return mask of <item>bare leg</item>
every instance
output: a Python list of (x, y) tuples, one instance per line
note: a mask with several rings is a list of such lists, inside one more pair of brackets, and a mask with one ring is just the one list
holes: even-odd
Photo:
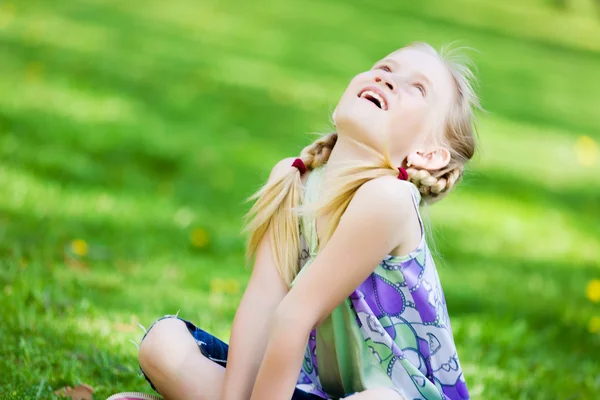
[(225, 369), (202, 355), (197, 344), (182, 321), (172, 318), (160, 320), (155, 324), (141, 343), (138, 357), (142, 369), (163, 397), (168, 400), (218, 400), (221, 396)]

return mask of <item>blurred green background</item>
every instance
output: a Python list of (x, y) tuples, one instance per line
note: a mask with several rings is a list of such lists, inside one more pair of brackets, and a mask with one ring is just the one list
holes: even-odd
[(135, 346), (145, 326), (166, 313), (177, 313), (227, 340), (231, 321), (250, 271), (243, 266), (244, 237), (239, 234), (247, 197), (264, 183), (272, 166), (281, 158), (297, 155), (314, 137), (306, 133), (329, 131), (330, 114), (349, 80), (388, 53), (411, 41), (424, 40), (436, 46), (455, 41), (478, 50), (469, 54), (478, 66), (483, 104), (488, 112), (480, 116), (481, 151), (457, 191), (428, 211), (440, 257), (438, 262), (461, 360), (473, 399), (597, 399), (600, 392), (600, 163), (600, 7), (592, 0), (419, 1), (311, 0), (218, 1), (17, 0), (0, 3), (0, 398), (48, 398), (60, 387), (84, 382), (95, 387), (97, 400), (119, 391), (151, 391), (138, 373)]

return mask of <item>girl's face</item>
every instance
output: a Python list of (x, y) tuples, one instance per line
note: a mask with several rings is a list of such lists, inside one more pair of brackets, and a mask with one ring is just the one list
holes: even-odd
[(379, 150), (388, 147), (391, 157), (405, 155), (410, 152), (425, 150), (428, 145), (433, 143), (442, 130), (445, 119), (455, 95), (454, 81), (449, 71), (438, 56), (415, 48), (404, 48), (393, 53), (377, 63), (368, 71), (359, 74), (350, 82), (337, 107), (334, 116), (334, 121), (340, 135), (348, 135)]

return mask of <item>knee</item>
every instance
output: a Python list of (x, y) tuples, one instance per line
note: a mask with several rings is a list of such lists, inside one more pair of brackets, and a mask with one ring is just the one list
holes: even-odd
[(167, 318), (159, 321), (153, 325), (140, 345), (138, 356), (138, 360), (141, 367), (144, 372), (160, 370), (164, 372), (169, 369), (178, 365), (189, 350), (187, 346), (191, 345), (186, 341), (191, 339), (184, 323), (176, 318)]

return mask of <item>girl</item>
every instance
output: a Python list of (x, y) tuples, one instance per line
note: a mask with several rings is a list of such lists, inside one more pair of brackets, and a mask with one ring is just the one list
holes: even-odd
[(419, 205), (440, 200), (455, 186), (475, 149), (473, 110), (479, 105), (470, 82), (474, 76), (466, 66), (439, 54), (427, 44), (416, 43), (396, 51), (351, 80), (332, 116), (338, 132), (326, 135), (304, 149), (299, 158), (284, 159), (274, 167), (266, 185), (250, 199), (258, 199), (248, 214), (248, 258), (255, 258), (253, 273), (232, 325), (231, 348), (189, 322), (169, 315), (153, 325), (141, 343), (139, 354), (141, 368), (155, 389), (167, 399), (191, 399), (260, 400), (349, 398), (357, 400), (469, 399), (452, 335), (444, 296), (419, 214)]

